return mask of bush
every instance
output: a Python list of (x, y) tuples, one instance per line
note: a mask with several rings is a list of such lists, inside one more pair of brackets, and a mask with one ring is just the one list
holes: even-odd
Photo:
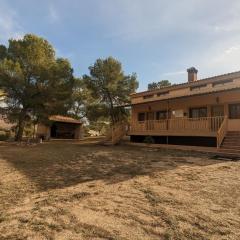
[(7, 134), (0, 134), (0, 141), (6, 141), (9, 137)]
[(146, 136), (143, 142), (149, 144), (154, 144), (155, 142), (154, 138), (150, 136)]

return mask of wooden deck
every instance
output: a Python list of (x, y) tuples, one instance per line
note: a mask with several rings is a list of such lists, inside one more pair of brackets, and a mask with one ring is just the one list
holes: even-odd
[(161, 120), (149, 120), (141, 122), (140, 121), (136, 122), (132, 122), (130, 126), (129, 135), (139, 135), (162, 136), (200, 136), (213, 137), (217, 137), (219, 129), (220, 129), (224, 121), (224, 117), (206, 117), (204, 118), (180, 118)]

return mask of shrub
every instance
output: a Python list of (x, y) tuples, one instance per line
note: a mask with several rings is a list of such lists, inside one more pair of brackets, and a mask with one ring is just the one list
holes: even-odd
[(7, 134), (0, 134), (0, 141), (6, 141), (9, 137)]
[(154, 144), (155, 142), (154, 138), (150, 136), (146, 136), (143, 142), (149, 144)]

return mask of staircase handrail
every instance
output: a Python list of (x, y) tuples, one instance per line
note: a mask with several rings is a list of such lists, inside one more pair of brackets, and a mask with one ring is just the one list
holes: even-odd
[(227, 132), (227, 128), (228, 120), (227, 116), (225, 116), (223, 121), (217, 132), (217, 148), (221, 148), (220, 147), (225, 137)]

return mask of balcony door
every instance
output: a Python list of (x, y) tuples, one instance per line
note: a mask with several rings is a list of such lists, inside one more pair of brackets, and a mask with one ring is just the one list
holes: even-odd
[(213, 117), (223, 117), (224, 115), (224, 105), (214, 105), (216, 106), (212, 106), (211, 111), (212, 118)]
[(146, 126), (147, 130), (154, 130), (154, 114), (155, 116), (154, 112), (147, 112), (147, 117)]
[(213, 117), (213, 119), (211, 119), (211, 128), (213, 131), (217, 131), (220, 127), (224, 119), (224, 105), (215, 105), (211, 107), (211, 117)]

